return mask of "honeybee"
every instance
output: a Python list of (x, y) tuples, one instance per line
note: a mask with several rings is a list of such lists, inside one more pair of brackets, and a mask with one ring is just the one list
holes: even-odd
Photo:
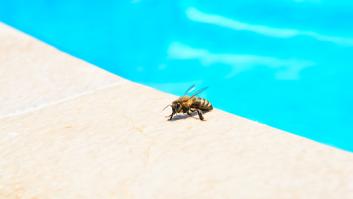
[(177, 100), (173, 101), (171, 105), (168, 105), (162, 110), (164, 110), (169, 106), (172, 108), (172, 112), (170, 116), (169, 120), (172, 120), (173, 116), (178, 113), (186, 113), (190, 116), (193, 114), (190, 114), (196, 111), (198, 114), (200, 120), (204, 120), (203, 113), (207, 112), (212, 110), (213, 108), (212, 104), (207, 100), (203, 98), (197, 97), (196, 96), (208, 88), (209, 87), (205, 87), (199, 90), (195, 91), (191, 95), (191, 91), (193, 91), (195, 87), (195, 85), (193, 85), (185, 91), (184, 95), (178, 98)]

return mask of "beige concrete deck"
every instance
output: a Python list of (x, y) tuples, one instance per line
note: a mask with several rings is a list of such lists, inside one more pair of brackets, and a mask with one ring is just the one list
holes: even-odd
[(0, 23), (0, 97), (0, 118), (9, 114), (13, 114), (50, 103), (97, 89), (117, 82), (121, 79), (96, 67), (81, 61), (44, 44), (16, 31), (12, 30)]
[(45, 45), (6, 26), (0, 24), (0, 101), (2, 105), (0, 111), (0, 198), (110, 198), (177, 199), (204, 198), (277, 199), (302, 198), (319, 199), (330, 198), (349, 199), (353, 198), (353, 155), (279, 130), (216, 110), (205, 115), (207, 121), (201, 122), (195, 117), (168, 122), (165, 117), (169, 112), (162, 113), (160, 109), (173, 100), (173, 96), (119, 78)]

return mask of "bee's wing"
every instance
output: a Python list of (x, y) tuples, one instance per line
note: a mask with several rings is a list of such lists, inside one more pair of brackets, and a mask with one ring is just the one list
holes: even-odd
[(194, 91), (195, 85), (194, 83), (193, 85), (192, 85), (185, 91), (184, 96), (191, 92), (193, 89)]
[(201, 93), (207, 89), (209, 87), (206, 87), (202, 88), (194, 92), (190, 98), (191, 98)]

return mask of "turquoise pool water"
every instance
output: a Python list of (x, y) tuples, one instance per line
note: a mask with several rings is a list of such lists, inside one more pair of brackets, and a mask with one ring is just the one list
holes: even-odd
[(179, 95), (193, 83), (210, 87), (204, 94), (216, 107), (311, 139), (347, 150), (353, 151), (353, 50), (353, 2), (338, 0), (271, 0), (265, 1), (255, 0), (241, 1), (221, 0), (217, 1), (209, 0), (170, 1), (166, 0), (95, 1), (83, 0), (0, 0), (0, 20), (71, 54), (131, 80)]

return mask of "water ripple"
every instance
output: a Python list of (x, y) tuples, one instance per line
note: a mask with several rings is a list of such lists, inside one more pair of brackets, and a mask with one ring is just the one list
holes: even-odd
[(315, 65), (315, 63), (310, 61), (305, 60), (291, 59), (284, 59), (267, 56), (254, 55), (238, 54), (213, 53), (206, 50), (208, 49), (196, 48), (177, 42), (174, 42), (169, 46), (168, 53), (169, 58), (174, 59), (194, 59), (199, 60), (205, 67), (210, 66), (213, 64), (225, 64), (230, 66), (231, 70), (226, 78), (231, 78), (240, 73), (246, 71), (253, 69), (258, 66), (265, 67), (269, 68), (274, 71), (274, 74), (277, 79), (292, 80), (299, 79), (300, 72), (306, 68)]
[(214, 25), (228, 28), (239, 31), (248, 31), (253, 32), (267, 36), (282, 38), (289, 38), (297, 36), (307, 36), (317, 40), (322, 41), (334, 43), (340, 45), (353, 46), (353, 38), (344, 37), (327, 35), (319, 33), (312, 31), (300, 30), (296, 29), (280, 28), (272, 27), (264, 25), (251, 24), (239, 21), (222, 16), (203, 12), (193, 7), (191, 7), (186, 10), (186, 14), (189, 19), (193, 21), (210, 24)]

